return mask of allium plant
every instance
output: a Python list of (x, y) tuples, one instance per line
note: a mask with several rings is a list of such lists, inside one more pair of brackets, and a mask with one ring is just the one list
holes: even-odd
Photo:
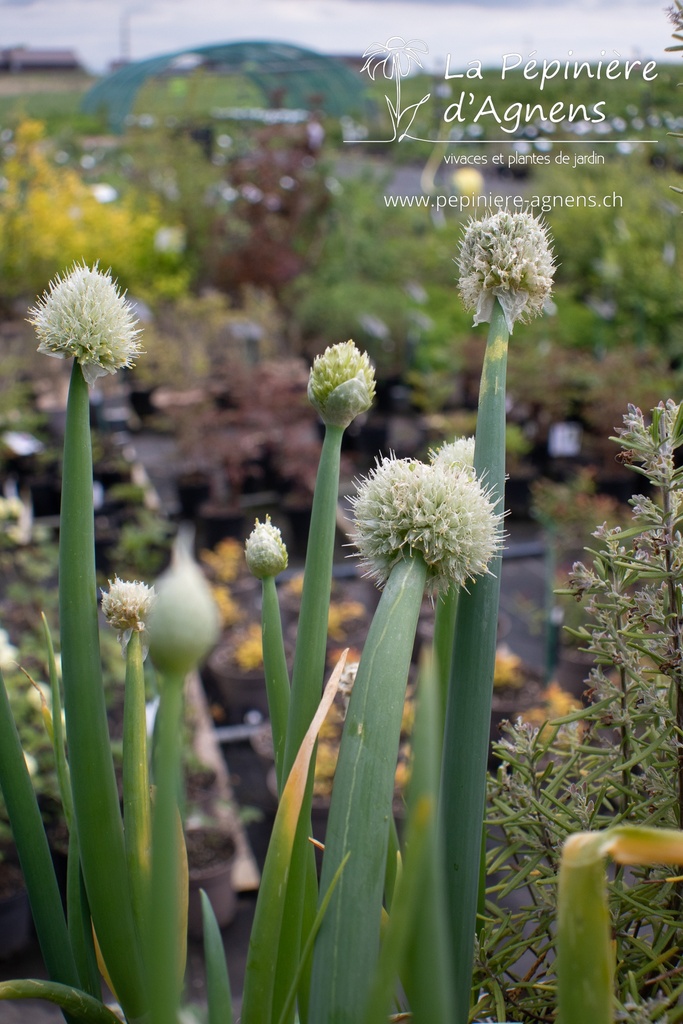
[[(263, 660), (273, 734), (279, 803), (256, 906), (244, 981), (241, 1024), (375, 1024), (404, 1018), (419, 1024), (466, 1024), (473, 1015), (551, 1020), (555, 897), (561, 843), (570, 833), (615, 824), (606, 835), (572, 836), (562, 859), (559, 920), (560, 1024), (611, 1024), (613, 964), (603, 862), (609, 854), (619, 865), (683, 859), (679, 831), (638, 831), (637, 822), (678, 827), (682, 806), (681, 622), (680, 477), (673, 454), (683, 442), (683, 411), (672, 403), (655, 410), (651, 427), (632, 409), (622, 437), (627, 460), (661, 489), (662, 499), (636, 498), (633, 531), (605, 533), (592, 569), (576, 566), (571, 584), (578, 596), (588, 595), (596, 624), (583, 637), (596, 657), (593, 706), (541, 732), (519, 725), (500, 749), (506, 763), (490, 790), (491, 818), (503, 840), (488, 864), (502, 876), (498, 896), (526, 886), (533, 905), (515, 913), (478, 901), (491, 695), (494, 671), (503, 519), (506, 356), (509, 330), (516, 319), (540, 310), (553, 264), (545, 232), (530, 215), (514, 214), (472, 223), (465, 234), (460, 268), (478, 278), (481, 295), (466, 287), (479, 319), (492, 320), (483, 365), (476, 438), (447, 442), (427, 460), (383, 458), (352, 495), (357, 556), (383, 589), (355, 675), (337, 761), (320, 880), (312, 856), (310, 812), (316, 738), (344, 672), (346, 652), (323, 685), (343, 430), (372, 404), (375, 375), (352, 341), (326, 349), (312, 367), (308, 394), (326, 426), (313, 503), (292, 677), (284, 653), (276, 577), (288, 563), (278, 528), (258, 521), (246, 545), (247, 563), (262, 583)], [(184, 679), (210, 650), (219, 629), (218, 611), (181, 530), (170, 567), (153, 590), (115, 578), (102, 599), (103, 612), (123, 642), (126, 665), (122, 812), (115, 780), (102, 690), (95, 574), (88, 380), (130, 362), (139, 350), (129, 313), (109, 276), (78, 265), (32, 312), (44, 347), (74, 358), (67, 408), (60, 534), (60, 639), (67, 735), (63, 733), (57, 661), (46, 630), (53, 712), (51, 727), (70, 843), (66, 916), (62, 906), (37, 805), (3, 685), (0, 689), (0, 776), (50, 980), (0, 983), (0, 998), (44, 997), (62, 1006), (66, 1019), (101, 1024), (178, 1024), (186, 953), (187, 861), (181, 822), (180, 745)], [(681, 891), (660, 869), (637, 867), (628, 888), (620, 866), (610, 887), (617, 933), (619, 993), (624, 1015), (675, 1003), (681, 990), (675, 968)], [(407, 810), (400, 840), (393, 816), (394, 777), (407, 683), (424, 592), (436, 602), (435, 645), (421, 662)], [(230, 988), (220, 932), (206, 897), (203, 901), (208, 1020), (233, 1024)], [(153, 757), (148, 758), (142, 666), (148, 647), (160, 694)], [(118, 1001), (117, 1017), (101, 1000), (101, 973)], [(510, 987), (523, 947), (534, 961)], [(474, 936), (479, 939), (472, 1011)]]
[(131, 306), (115, 286), (110, 272), (101, 272), (97, 266), (91, 268), (77, 263), (63, 280), (58, 275), (32, 310), (29, 321), (34, 325), (40, 343), (38, 351), (59, 358), (75, 357), (88, 384), (93, 384), (98, 377), (114, 373), (120, 368), (132, 366), (141, 349), (136, 319)]

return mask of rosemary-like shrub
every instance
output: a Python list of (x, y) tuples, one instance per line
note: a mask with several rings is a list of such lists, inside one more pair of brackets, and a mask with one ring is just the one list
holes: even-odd
[[(594, 656), (582, 710), (537, 728), (521, 721), (511, 723), (495, 750), (502, 763), (488, 785), (487, 900), (479, 926), (475, 982), (478, 1001), (471, 1018), (546, 1023), (555, 1019), (556, 985), (554, 976), (556, 889), (561, 847), (568, 834), (623, 822), (680, 828), (683, 821), (683, 544), (680, 527), (683, 510), (683, 469), (676, 465), (676, 451), (683, 443), (683, 405), (669, 401), (656, 407), (648, 424), (640, 410), (630, 405), (618, 438), (620, 460), (646, 479), (648, 493), (632, 497), (632, 524), (626, 529), (599, 527), (589, 560), (574, 565), (565, 592), (583, 604), (588, 619), (575, 635), (582, 647)], [(670, 879), (671, 867), (616, 869), (610, 881), (610, 903), (615, 941), (617, 1020), (630, 1022), (653, 1021), (669, 1024), (683, 1020), (683, 978), (680, 961), (683, 883)]]

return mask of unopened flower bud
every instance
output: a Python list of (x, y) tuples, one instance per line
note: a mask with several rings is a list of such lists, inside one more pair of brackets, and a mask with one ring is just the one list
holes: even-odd
[(457, 262), (460, 273), (459, 289), (466, 308), (474, 310), (474, 324), (491, 321), (495, 300), (498, 299), (503, 309), (507, 326), (510, 333), (517, 319), (531, 319), (540, 313), (550, 296), (554, 271), (554, 258), (551, 250), (547, 227), (530, 213), (521, 211), (513, 213), (502, 210), (497, 213), (481, 219), (472, 219), (465, 230)]
[(187, 538), (180, 533), (174, 546), (171, 565), (156, 583), (157, 597), (147, 624), (150, 656), (159, 670), (170, 675), (185, 675), (203, 661), (217, 641), (220, 630), (219, 612), (209, 586), (192, 556)]
[(469, 470), (458, 472), (445, 465), (427, 465), (415, 459), (384, 458), (362, 483), (356, 496), (350, 499), (355, 512), (354, 541), (368, 572), (382, 583), (386, 581), (393, 566), (407, 553), (419, 552), (427, 564), (427, 585), (431, 591), (446, 591), (451, 584), (462, 585), (470, 578), (487, 572), (488, 562), (501, 545), (500, 515), (495, 512), (492, 497)]
[(251, 573), (258, 578), (274, 577), (288, 567), (288, 554), (279, 529), (271, 524), (270, 517), (266, 516), (265, 522), (261, 524), (257, 518), (254, 528), (245, 544), (245, 555), (247, 564)]
[(375, 393), (374, 371), (366, 353), (361, 353), (352, 340), (327, 348), (323, 354), (316, 357), (310, 375), (308, 387), (308, 399), (320, 415), (325, 424), (345, 428), (360, 414), (370, 409)]
[(133, 365), (135, 358), (142, 352), (138, 338), (140, 330), (135, 327), (137, 321), (131, 305), (119, 291), (109, 271), (105, 272), (76, 263), (64, 279), (57, 275), (35, 306), (29, 310), (29, 322), (33, 324), (40, 341), (38, 351), (59, 358), (73, 357), (80, 363), (85, 380), (91, 385), (99, 377)]

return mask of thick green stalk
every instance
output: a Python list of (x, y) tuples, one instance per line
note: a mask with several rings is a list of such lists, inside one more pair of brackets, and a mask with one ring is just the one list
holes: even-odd
[[(340, 457), (343, 428), (327, 424), (319, 464), (313, 501), (293, 670), (283, 768), (283, 781), (287, 777), (319, 702), (325, 670), (329, 611), (339, 486)], [(296, 970), (306, 930), (312, 923), (317, 896), (314, 853), (308, 841), (310, 834), (310, 807), (312, 791), (312, 770), (302, 808), (288, 885), (287, 909), (284, 917), (279, 953), (277, 1001), (286, 999), (290, 981)], [(307, 1018), (305, 991), (300, 998), (300, 1013), (305, 1024)]]
[(71, 781), (85, 886), (101, 950), (119, 1000), (130, 1020), (141, 1018), (146, 1010), (138, 941), (131, 903), (118, 794), (114, 774), (103, 689), (100, 657), (94, 547), (93, 487), (88, 388), (79, 365), (74, 363), (67, 407), (64, 449), (59, 565), (59, 592), (62, 659)]
[(289, 771), (319, 702), (325, 670), (326, 649), (339, 483), (340, 456), (343, 428), (327, 425), (319, 465), (313, 502), (292, 678), (292, 684), (284, 762), (285, 776)]
[(436, 603), (433, 648), (436, 666), (439, 694), (439, 705), (440, 709), (443, 735), (443, 726), (445, 722), (448, 693), (453, 655), (453, 646), (459, 589), (452, 584), (447, 593), (439, 598)]
[(680, 830), (626, 825), (619, 825), (602, 832), (575, 833), (565, 841), (559, 870), (557, 938), (558, 1024), (613, 1024), (615, 1007), (613, 989), (615, 962), (605, 866), (606, 857), (610, 857), (619, 865), (683, 864), (683, 834)]
[(446, 911), (443, 901), (443, 859), (438, 837), (438, 795), (441, 756), (442, 724), (436, 664), (425, 659), (420, 670), (415, 721), (412, 736), (412, 768), (407, 797), (408, 811), (405, 834), (405, 856), (402, 870), (390, 911), (388, 926), (382, 941), (379, 966), (373, 982), (373, 998), (366, 1010), (363, 1024), (372, 1024), (386, 1018), (391, 999), (396, 989), (396, 977), (400, 975), (415, 1024), (433, 1024), (437, 1021), (451, 1022), (453, 1011), (450, 972), (451, 968)]
[(404, 558), (392, 569), (369, 631), (349, 704), (336, 772), (327, 831), (320, 887), (325, 892), (344, 857), (350, 853), (349, 862), (334, 893), (315, 947), (311, 990), (310, 1019), (317, 1024), (357, 1024), (362, 1017), (378, 955), (389, 824), (392, 808), (395, 772), (406, 684), (426, 578), (426, 563), (418, 553)]
[(46, 967), (53, 981), (78, 987), (79, 981), (52, 861), (42, 820), (12, 713), (4, 682), (0, 673), (0, 782), (31, 905), (34, 922)]
[(144, 923), (148, 894), (151, 854), (151, 806), (147, 743), (147, 732), (142, 637), (140, 631), (133, 631), (126, 647), (126, 666), (123, 743), (123, 794), (124, 836), (134, 914), (140, 937), (144, 934)]
[(614, 1017), (614, 994), (613, 990), (614, 960), (611, 937), (611, 924), (607, 901), (605, 858), (599, 849), (604, 835), (597, 833), (573, 836), (574, 843), (567, 844), (563, 853), (559, 875), (558, 898), (558, 996), (559, 1024), (612, 1024)]
[(180, 840), (182, 835), (178, 804), (180, 785), (180, 752), (182, 739), (183, 677), (166, 675), (161, 682), (157, 741), (154, 766), (155, 796), (152, 825), (152, 864), (149, 897), (146, 960), (150, 976), (150, 1024), (170, 1024), (176, 1020), (184, 969), (184, 956), (179, 955), (184, 947), (184, 936), (178, 935), (185, 916), (181, 901), (188, 895), (180, 892), (181, 862)]
[[(446, 719), (442, 772), (441, 807), (445, 852), (447, 895), (453, 956), (457, 1013), (452, 1024), (465, 1024), (468, 1018), (471, 985), (485, 798), (500, 586), (501, 557), (498, 553), (489, 564), (490, 574), (480, 577), (459, 595)], [(493, 491), (496, 511), (502, 513), (504, 509), (505, 455), (505, 383), (509, 334), (501, 306), (496, 301), (489, 333), (482, 372), (476, 433), (474, 464), (478, 477)]]
[(289, 708), (290, 689), (289, 676), (284, 649), (281, 618), (275, 578), (268, 576), (262, 580), (262, 632), (264, 671), (272, 733), (278, 793), (282, 793), (284, 766), (284, 756)]

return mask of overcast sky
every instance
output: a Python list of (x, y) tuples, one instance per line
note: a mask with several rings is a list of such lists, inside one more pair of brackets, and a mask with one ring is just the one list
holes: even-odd
[(672, 42), (663, 0), (485, 0), (479, 3), (460, 3), (449, 0), (136, 0), (0, 0), (0, 46), (66, 47), (74, 49), (86, 67), (100, 72), (128, 46), (133, 60), (201, 45), (250, 39), (288, 42), (330, 53), (360, 53), (374, 41), (384, 41), (392, 35), (422, 39), (428, 44), (431, 68), (441, 68), (449, 51), (454, 67), (476, 59), (487, 65), (498, 65), (503, 52), (529, 53), (534, 48), (541, 59), (566, 58), (569, 49), (577, 59), (598, 59), (603, 49), (611, 57), (615, 51), (623, 57), (646, 56), (665, 61), (664, 49)]

